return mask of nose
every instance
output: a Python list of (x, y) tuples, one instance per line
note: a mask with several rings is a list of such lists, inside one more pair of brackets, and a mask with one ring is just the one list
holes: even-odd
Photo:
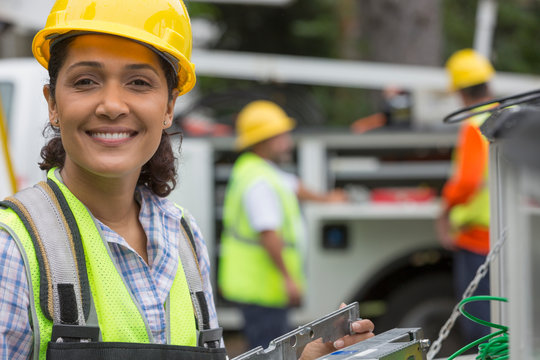
[(122, 87), (118, 84), (111, 82), (104, 86), (101, 92), (101, 97), (98, 105), (96, 109), (96, 115), (100, 117), (104, 117), (109, 119), (114, 120), (121, 117), (129, 113), (129, 108), (125, 100)]

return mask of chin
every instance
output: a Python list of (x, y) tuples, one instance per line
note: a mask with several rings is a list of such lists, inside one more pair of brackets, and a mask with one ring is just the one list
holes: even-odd
[(110, 164), (102, 164), (99, 166), (93, 166), (87, 169), (92, 173), (98, 176), (109, 178), (119, 178), (131, 175), (135, 173), (139, 176), (142, 166), (137, 167), (135, 166), (125, 166), (128, 165), (124, 162), (117, 164), (118, 163)]
[(292, 160), (292, 156), (290, 154), (286, 154), (278, 157), (277, 156), (276, 163), (281, 164), (286, 164), (291, 162)]

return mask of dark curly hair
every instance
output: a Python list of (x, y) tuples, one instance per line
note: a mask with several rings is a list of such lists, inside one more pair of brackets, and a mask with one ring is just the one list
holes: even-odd
[[(169, 195), (176, 185), (176, 160), (171, 145), (169, 133), (163, 131), (160, 143), (156, 152), (148, 162), (143, 165), (137, 184), (145, 186), (158, 196), (163, 197)], [(41, 157), (43, 161), (39, 163), (40, 168), (47, 171), (54, 167), (62, 168), (64, 164), (66, 155), (61, 138), (59, 129), (48, 124), (44, 130), (44, 135), (52, 132), (52, 137), (41, 150)], [(55, 100), (55, 93), (58, 74), (63, 65), (68, 52), (70, 43), (73, 41), (74, 37), (69, 37), (55, 44), (51, 49), (51, 54), (48, 68), (50, 96)], [(172, 66), (164, 59), (160, 56), (158, 56), (166, 77), (170, 101), (173, 95), (173, 90), (178, 86), (178, 78)]]

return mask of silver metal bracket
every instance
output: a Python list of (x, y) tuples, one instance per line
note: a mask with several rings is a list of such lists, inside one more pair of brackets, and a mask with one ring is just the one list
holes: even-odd
[(260, 346), (239, 356), (232, 360), (291, 360), (298, 359), (307, 344), (319, 338), (324, 342), (332, 342), (346, 335), (352, 334), (351, 323), (359, 319), (359, 306), (357, 302), (354, 302), (325, 316), (298, 328), (286, 334), (271, 341), (268, 348), (264, 349)]

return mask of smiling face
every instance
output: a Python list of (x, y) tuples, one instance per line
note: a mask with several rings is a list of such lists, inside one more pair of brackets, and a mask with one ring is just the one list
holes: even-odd
[(88, 172), (94, 175), (109, 177), (133, 176), (137, 179), (143, 165), (152, 157), (159, 145), (163, 130), (171, 125), (176, 94), (170, 100), (166, 79), (157, 54), (145, 46), (124, 38), (107, 35), (78, 35), (71, 43), (65, 60), (58, 74), (54, 99), (46, 86), (44, 92), (49, 104), (49, 118), (53, 126), (59, 126), (63, 145), (66, 153), (64, 169), (70, 172)]

